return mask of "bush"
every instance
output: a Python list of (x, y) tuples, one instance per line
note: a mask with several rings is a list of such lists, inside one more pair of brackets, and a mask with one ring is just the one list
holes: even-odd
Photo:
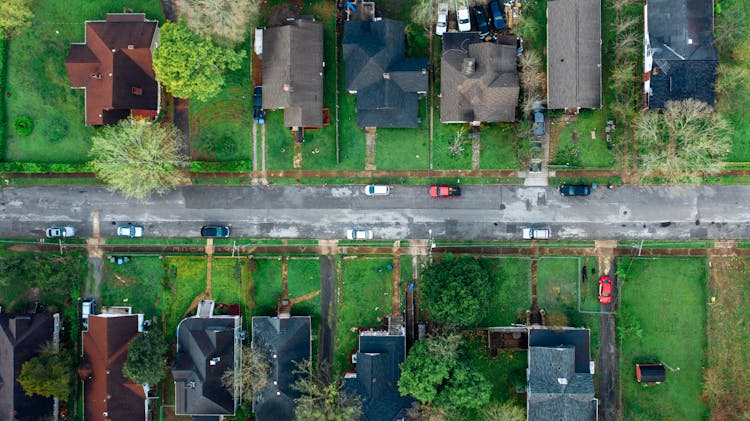
[(32, 119), (27, 116), (20, 116), (15, 119), (13, 123), (14, 129), (17, 134), (21, 136), (29, 136), (32, 132), (34, 128), (34, 124)]
[(59, 117), (54, 117), (46, 127), (44, 132), (44, 136), (52, 143), (54, 143), (62, 139), (67, 135), (68, 131), (68, 126), (67, 122), (63, 119)]
[(190, 166), (190, 171), (195, 172), (222, 172), (226, 171), (235, 172), (245, 172), (252, 171), (252, 160), (238, 160), (236, 161), (191, 161)]

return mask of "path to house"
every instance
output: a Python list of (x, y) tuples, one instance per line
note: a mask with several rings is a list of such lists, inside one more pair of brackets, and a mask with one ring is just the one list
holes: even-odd
[[(600, 420), (605, 421), (616, 421), (618, 412), (617, 385), (616, 344), (616, 323), (614, 313), (616, 303), (619, 297), (615, 297), (612, 304), (602, 304), (600, 308), (601, 313), (600, 317), (599, 380)], [(614, 261), (614, 253), (618, 241), (609, 240), (607, 241), (595, 241), (595, 249), (600, 275), (608, 274), (613, 280), (617, 292)], [(598, 279), (592, 281), (598, 283)]]
[(480, 133), (481, 132), (477, 131), (472, 139), (472, 170), (480, 170)]
[(266, 138), (266, 126), (264, 123), (261, 127), (261, 179), (261, 183), (268, 184), (266, 170), (266, 145), (267, 147)]
[(293, 167), (296, 168), (301, 168), (302, 166), (302, 144), (298, 142), (294, 141), (293, 152)]
[(392, 316), (401, 316), (400, 287), (400, 241), (396, 240), (393, 244), (393, 267), (392, 271), (393, 275), (392, 294)]
[(103, 240), (100, 236), (99, 212), (95, 211), (91, 213), (91, 220), (93, 233), (92, 237), (86, 240), (87, 245), (89, 273), (85, 292), (85, 296), (94, 296), (98, 295), (100, 284), (102, 280), (103, 258), (103, 252), (102, 248)]
[(421, 265), (425, 263), (428, 253), (428, 240), (413, 239), (409, 241), (409, 253), (412, 259), (412, 282), (413, 286), (410, 291), (408, 287), (405, 295), (406, 299), (406, 334), (407, 348), (411, 347), (417, 338), (416, 326), (419, 316), (419, 298), (417, 293), (419, 285), (419, 272)]
[(366, 127), (366, 158), (365, 171), (371, 171), (376, 169), (375, 159), (376, 157), (376, 143), (377, 133), (375, 127)]
[(205, 295), (211, 298), (212, 284), (212, 264), (214, 253), (213, 238), (207, 238), (206, 242), (205, 251), (207, 258), (206, 286)]
[(334, 346), (334, 334), (336, 325), (335, 308), (335, 301), (337, 281), (336, 257), (337, 249), (337, 240), (319, 240), (318, 244), (320, 249), (321, 257), (320, 261), (321, 265), (321, 325), (319, 335), (318, 361), (329, 370), (327, 374), (330, 378), (332, 374)]

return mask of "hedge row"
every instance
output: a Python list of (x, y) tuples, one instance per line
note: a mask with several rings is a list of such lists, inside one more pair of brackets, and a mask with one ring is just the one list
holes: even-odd
[(71, 163), (47, 163), (25, 162), (0, 162), (0, 173), (67, 173), (90, 172), (92, 171), (90, 167), (87, 163), (69, 164)]
[(4, 37), (0, 36), (0, 160), (2, 160), (5, 149), (5, 129), (6, 125), (5, 116), (5, 106), (6, 82), (6, 69), (7, 47), (7, 42)]
[(248, 172), (252, 171), (252, 160), (238, 160), (236, 161), (218, 161), (214, 162), (200, 161), (192, 161), (190, 164), (190, 171), (195, 172)]

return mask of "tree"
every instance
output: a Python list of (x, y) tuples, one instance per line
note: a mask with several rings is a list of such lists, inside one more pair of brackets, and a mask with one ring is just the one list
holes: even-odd
[(715, 112), (705, 103), (691, 99), (677, 102), (669, 100), (663, 112), (653, 111), (643, 113), (636, 123), (636, 138), (642, 150), (640, 166), (643, 178), (659, 177), (669, 184), (687, 183), (692, 184), (699, 183), (703, 174), (718, 172), (723, 166), (722, 158), (730, 152), (731, 144), (731, 132), (728, 122), (719, 114)]
[(257, 17), (259, 8), (256, 0), (181, 0), (179, 3), (181, 14), (185, 19), (186, 24), (199, 35), (211, 39), (218, 44), (230, 47), (243, 40), (247, 31), (249, 23)]
[(458, 258), (448, 255), (440, 262), (429, 266), (422, 275), (422, 283), (421, 295), (423, 307), (429, 312), (431, 319), (439, 323), (453, 323), (463, 326), (472, 326), (481, 321), (486, 313), (486, 306), (489, 300), (490, 287), (488, 274), (471, 255)]
[[(248, 346), (243, 346), (240, 367), (237, 372), (237, 380), (239, 381), (240, 395), (244, 400), (248, 401), (252, 400), (252, 394), (254, 390), (261, 390), (267, 385), (268, 377), (271, 368), (267, 356), (265, 349), (258, 347), (252, 348)], [(235, 371), (232, 369), (227, 369), (221, 379), (224, 386), (230, 393), (234, 393), (235, 381)]]
[(72, 362), (72, 356), (67, 352), (58, 352), (54, 343), (48, 342), (42, 346), (39, 355), (28, 360), (22, 365), (18, 380), (27, 395), (37, 395), (49, 398), (56, 397), (66, 398), (70, 390), (71, 382), (73, 377)]
[(315, 374), (309, 359), (299, 363), (294, 373), (300, 376), (298, 380), (292, 387), (302, 395), (295, 400), (295, 418), (299, 420), (324, 421), (346, 421), (359, 419), (362, 412), (361, 402), (358, 396), (353, 396), (341, 391), (341, 380), (330, 381), (324, 378), (323, 374), (326, 370), (320, 367)]
[(202, 101), (212, 98), (219, 92), (224, 83), (224, 72), (240, 69), (245, 54), (244, 49), (238, 52), (217, 46), (207, 38), (203, 38), (192, 31), (182, 18), (178, 23), (167, 22), (162, 26), (160, 34), (160, 44), (153, 54), (153, 66), (158, 80), (163, 83), (169, 92), (173, 95), (180, 98), (193, 98)]
[(513, 404), (510, 402), (501, 403), (493, 402), (483, 409), (482, 414), (484, 420), (489, 421), (525, 421), (527, 418), (524, 408)]
[(447, 381), (441, 393), (439, 393), (435, 401), (436, 404), (442, 407), (454, 410), (471, 409), (478, 409), (490, 402), (491, 386), (484, 376), (473, 367), (462, 361), (456, 365)]
[(427, 30), (431, 27), (437, 15), (437, 9), (436, 0), (417, 0), (411, 10), (411, 22), (421, 26)]
[(91, 157), (91, 166), (98, 178), (108, 184), (111, 190), (119, 192), (125, 196), (145, 200), (151, 193), (163, 194), (176, 185), (183, 183), (188, 179), (180, 171), (180, 167), (188, 160), (179, 152), (184, 139), (180, 132), (172, 125), (163, 125), (150, 120), (136, 120), (131, 118), (122, 121), (114, 126), (107, 126), (92, 138)]
[(0, 4), (0, 30), (6, 39), (18, 33), (23, 29), (30, 27), (33, 14), (30, 8), (31, 0), (3, 0)]
[(166, 356), (168, 349), (168, 345), (162, 334), (157, 331), (151, 331), (139, 335), (131, 341), (128, 351), (128, 356), (123, 368), (123, 373), (137, 384), (148, 384), (155, 387), (166, 375)]

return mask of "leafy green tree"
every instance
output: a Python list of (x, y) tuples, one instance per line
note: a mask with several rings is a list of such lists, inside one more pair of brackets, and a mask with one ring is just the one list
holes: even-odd
[(525, 408), (515, 405), (510, 402), (501, 403), (494, 402), (485, 407), (482, 411), (483, 419), (487, 421), (525, 421), (527, 418)]
[(437, 405), (450, 409), (456, 410), (467, 409), (478, 409), (489, 403), (491, 392), (491, 385), (481, 373), (477, 371), (474, 367), (463, 361), (459, 361), (447, 381), (442, 391), (438, 395), (435, 401)]
[(347, 421), (359, 419), (362, 412), (361, 402), (358, 396), (352, 396), (342, 391), (340, 378), (331, 382), (322, 375), (326, 370), (319, 367), (318, 371), (313, 373), (313, 367), (308, 359), (298, 364), (295, 374), (299, 374), (299, 379), (292, 387), (301, 394), (299, 398), (295, 399), (295, 419), (300, 420), (323, 421)]
[(166, 375), (167, 366), (166, 361), (166, 356), (168, 349), (168, 345), (162, 334), (157, 331), (151, 331), (139, 335), (131, 341), (128, 351), (128, 357), (123, 367), (123, 373), (136, 383), (141, 384), (157, 385)]
[(111, 190), (116, 191), (127, 197), (145, 200), (151, 193), (163, 194), (173, 187), (188, 180), (179, 168), (188, 160), (180, 152), (183, 136), (173, 125), (165, 125), (149, 120), (138, 120), (130, 118), (122, 121), (114, 126), (107, 126), (92, 138), (91, 157), (90, 164), (99, 179), (108, 184)]
[(209, 99), (217, 95), (224, 84), (224, 72), (237, 70), (241, 67), (242, 59), (246, 56), (244, 49), (238, 52), (217, 46), (207, 38), (203, 38), (192, 31), (182, 18), (178, 23), (167, 22), (162, 26), (160, 36), (160, 44), (153, 54), (153, 66), (157, 78), (174, 97), (196, 99), (202, 101)]
[(181, 14), (185, 19), (186, 24), (199, 35), (210, 38), (219, 45), (230, 46), (242, 41), (246, 34), (249, 23), (257, 18), (259, 8), (257, 0), (182, 0), (179, 2)]
[(431, 319), (439, 323), (454, 323), (461, 326), (474, 326), (484, 318), (489, 300), (490, 287), (488, 274), (472, 256), (456, 258), (448, 254), (441, 262), (430, 265), (422, 274), (421, 293), (423, 308), (429, 312)]
[(33, 16), (30, 6), (32, 0), (4, 0), (0, 2), (0, 30), (6, 39), (18, 33), (22, 30), (31, 26), (31, 19)]
[(52, 342), (47, 342), (42, 348), (38, 356), (27, 360), (22, 366), (18, 381), (28, 396), (37, 395), (50, 398), (55, 397), (66, 398), (70, 390), (71, 382), (73, 377), (72, 362), (72, 357), (69, 353), (64, 351), (58, 352), (55, 346)]

